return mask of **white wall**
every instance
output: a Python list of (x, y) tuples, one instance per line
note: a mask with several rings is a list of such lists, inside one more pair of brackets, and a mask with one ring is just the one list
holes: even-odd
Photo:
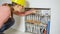
[(0, 0), (0, 5), (4, 3), (11, 3), (10, 0)]
[(59, 19), (60, 16), (59, 17), (60, 12), (60, 0), (50, 0), (50, 4), (51, 10), (51, 29), (50, 34), (60, 34), (60, 26), (59, 28), (60, 22), (59, 24), (60, 20), (60, 17)]
[[(60, 9), (59, 11), (60, 7), (60, 0), (26, 0), (30, 3), (30, 7), (34, 7), (43, 8), (51, 8), (51, 23), (50, 34), (60, 34), (60, 26), (59, 28), (60, 22), (59, 24), (60, 20), (60, 14), (59, 16), (60, 12)], [(0, 4), (1, 4), (2, 0), (0, 0)], [(7, 0), (4, 0), (5, 1)]]
[(32, 7), (42, 8), (46, 8), (50, 7), (49, 1), (50, 2), (49, 0), (27, 0), (29, 3), (31, 8)]

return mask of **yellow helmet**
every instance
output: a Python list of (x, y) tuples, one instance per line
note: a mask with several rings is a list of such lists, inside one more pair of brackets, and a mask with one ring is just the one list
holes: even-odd
[(19, 5), (24, 6), (25, 6), (25, 0), (11, 0), (11, 2), (13, 2)]

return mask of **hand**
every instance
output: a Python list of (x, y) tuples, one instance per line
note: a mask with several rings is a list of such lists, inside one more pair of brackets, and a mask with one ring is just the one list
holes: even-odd
[(36, 13), (38, 11), (34, 9), (29, 10), (33, 13)]

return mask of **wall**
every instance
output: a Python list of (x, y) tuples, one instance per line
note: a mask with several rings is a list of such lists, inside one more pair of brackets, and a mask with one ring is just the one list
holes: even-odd
[[(43, 8), (51, 8), (51, 25), (50, 30), (50, 34), (60, 34), (60, 26), (59, 28), (60, 22), (59, 24), (60, 20), (60, 17), (59, 19), (60, 16), (59, 16), (60, 12), (59, 8), (60, 10), (60, 0), (26, 0), (30, 3), (30, 7), (34, 7)], [(0, 5), (2, 2), (2, 0), (0, 0)], [(6, 1), (10, 2), (8, 0)], [(7, 0), (3, 0), (5, 1)]]
[(51, 29), (50, 34), (60, 34), (60, 28), (59, 30), (60, 26), (59, 28), (60, 22), (59, 24), (60, 20), (59, 22), (60, 18), (59, 19), (60, 15), (59, 17), (60, 11), (60, 0), (50, 0), (50, 4), (51, 10)]

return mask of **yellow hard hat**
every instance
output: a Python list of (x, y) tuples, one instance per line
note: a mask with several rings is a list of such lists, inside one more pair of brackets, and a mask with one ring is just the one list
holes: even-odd
[(24, 6), (25, 6), (25, 0), (11, 0), (11, 2), (13, 2), (19, 5)]

